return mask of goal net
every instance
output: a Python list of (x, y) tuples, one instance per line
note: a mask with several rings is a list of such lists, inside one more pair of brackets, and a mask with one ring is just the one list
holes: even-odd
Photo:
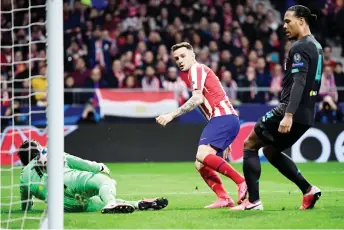
[[(1, 188), (0, 192), (1, 198), (1, 228), (8, 229), (39, 228), (41, 222), (47, 214), (47, 204), (50, 200), (42, 201), (35, 198), (25, 200), (29, 202), (33, 201), (33, 208), (29, 211), (22, 211), (21, 206), (23, 201), (20, 192), (20, 182), (22, 166), (17, 154), (22, 141), (36, 139), (42, 146), (47, 147), (50, 142), (50, 130), (48, 133), (48, 116), (50, 107), (48, 91), (48, 86), (50, 92), (51, 77), (46, 77), (51, 73), (48, 69), (52, 60), (48, 63), (48, 53), (47, 49), (48, 39), (47, 23), (49, 19), (47, 15), (47, 7), (52, 0), (0, 0), (0, 15), (1, 19), (0, 32), (0, 47), (1, 99), (1, 134), (0, 138), (1, 147), (0, 154), (1, 178), (0, 182)], [(37, 189), (46, 189), (46, 185), (38, 184)], [(29, 179), (28, 187), (36, 183)], [(62, 7), (62, 0), (54, 2), (61, 2)]]

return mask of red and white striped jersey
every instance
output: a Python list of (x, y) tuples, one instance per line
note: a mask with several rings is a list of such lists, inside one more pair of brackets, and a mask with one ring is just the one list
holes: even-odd
[(233, 114), (237, 116), (237, 114), (224, 90), (223, 86), (221, 84), (219, 79), (216, 75), (210, 68), (205, 65), (196, 62), (192, 66), (188, 72), (188, 79), (193, 90), (201, 90), (204, 96), (204, 101), (199, 107), (205, 118), (209, 120), (214, 117)]

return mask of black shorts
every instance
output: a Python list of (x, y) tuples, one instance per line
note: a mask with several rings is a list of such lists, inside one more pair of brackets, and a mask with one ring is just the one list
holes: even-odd
[(282, 151), (291, 147), (311, 126), (293, 122), (290, 132), (285, 134), (278, 132), (279, 125), (283, 117), (274, 115), (270, 110), (269, 112), (259, 119), (254, 128), (255, 132), (259, 138), (263, 141), (264, 145), (272, 145), (280, 151)]

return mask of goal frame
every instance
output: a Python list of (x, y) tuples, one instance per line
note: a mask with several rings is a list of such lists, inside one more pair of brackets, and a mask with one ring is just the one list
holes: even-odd
[(64, 52), (63, 39), (63, 0), (47, 0), (47, 59), (48, 67), (47, 71), (48, 75), (48, 105), (47, 109), (48, 129), (48, 146), (49, 150), (48, 165), (48, 225), (49, 229), (64, 229), (63, 194), (63, 163), (64, 141), (64, 74), (64, 67), (63, 56)]

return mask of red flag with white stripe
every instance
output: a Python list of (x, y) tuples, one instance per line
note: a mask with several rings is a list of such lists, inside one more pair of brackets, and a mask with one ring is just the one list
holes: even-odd
[(175, 96), (174, 92), (168, 92), (164, 91), (154, 92), (132, 91), (124, 91), (109, 89), (97, 89), (97, 94), (99, 101), (100, 113), (102, 117), (106, 115), (107, 116), (131, 117), (134, 118), (153, 118), (159, 115), (170, 112), (178, 108), (178, 102)]

